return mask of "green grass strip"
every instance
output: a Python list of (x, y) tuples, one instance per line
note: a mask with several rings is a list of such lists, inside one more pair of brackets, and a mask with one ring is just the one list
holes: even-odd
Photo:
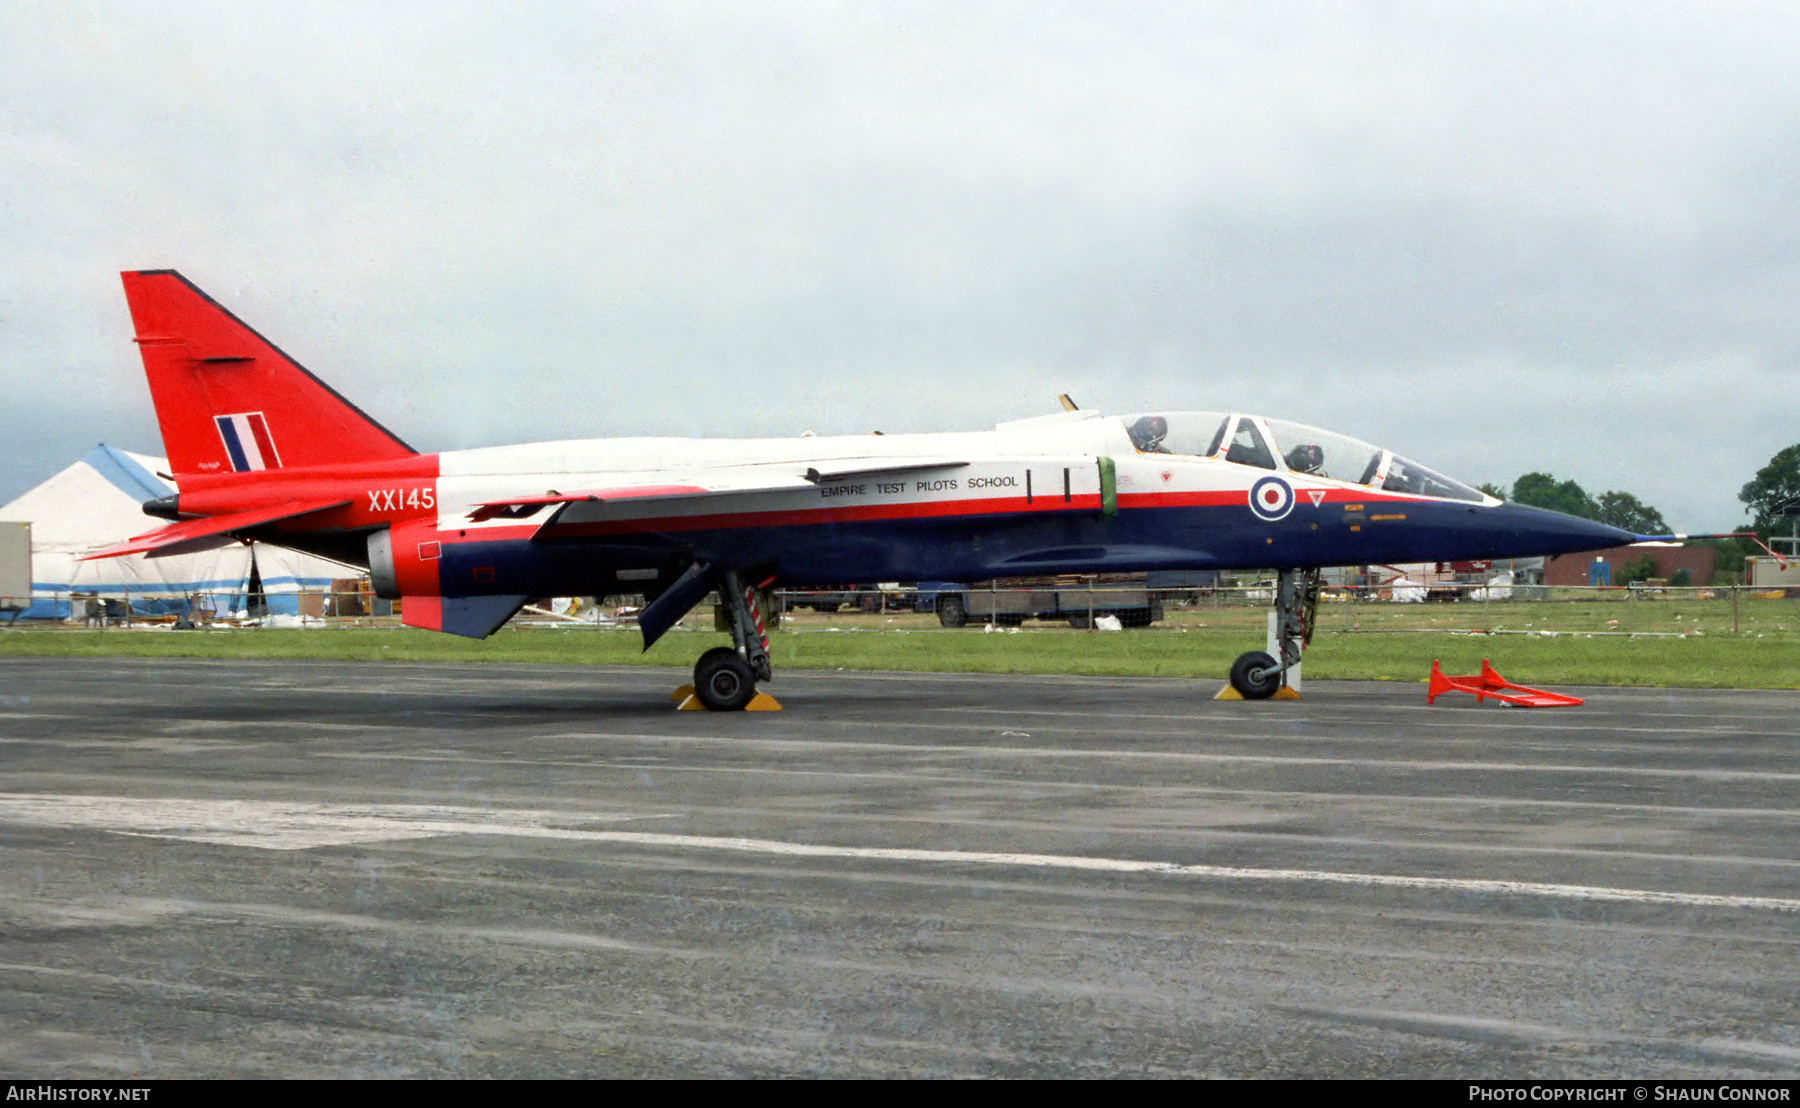
[[(1306, 655), (1306, 678), (1424, 681), (1433, 659), (1440, 659), (1446, 674), (1474, 674), (1485, 657), (1510, 680), (1527, 684), (1800, 689), (1800, 635), (1785, 632), (1754, 635), (1673, 637), (1476, 635), (1442, 633), (1350, 634), (1321, 631)], [(251, 658), (388, 661), (690, 666), (704, 649), (729, 641), (717, 632), (673, 631), (646, 654), (635, 631), (510, 626), (486, 641), (474, 641), (406, 628), (248, 629), (182, 632), (158, 631), (40, 629), (0, 632), (0, 656), (80, 656), (244, 659)], [(829, 630), (777, 631), (771, 638), (776, 668), (1180, 677), (1223, 680), (1237, 654), (1262, 647), (1260, 635), (1231, 631), (1166, 628), (1119, 632), (1081, 632), (1029, 627), (1018, 632)]]

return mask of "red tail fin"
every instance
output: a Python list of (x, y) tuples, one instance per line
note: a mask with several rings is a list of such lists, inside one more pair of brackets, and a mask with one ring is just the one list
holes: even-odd
[(124, 286), (167, 454), (174, 474), (204, 474), (404, 458), (414, 451), (173, 270), (122, 273)]

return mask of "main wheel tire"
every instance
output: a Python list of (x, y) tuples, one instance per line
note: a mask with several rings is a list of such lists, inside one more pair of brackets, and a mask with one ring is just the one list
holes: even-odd
[(703, 705), (713, 711), (741, 711), (756, 694), (755, 677), (747, 662), (733, 648), (716, 647), (703, 654), (694, 668), (694, 690)]
[(1234, 662), (1230, 674), (1230, 685), (1243, 697), (1248, 700), (1268, 699), (1281, 685), (1281, 675), (1277, 661), (1266, 652), (1252, 651), (1243, 654)]
[(954, 628), (964, 626), (967, 621), (967, 614), (962, 598), (953, 594), (939, 594), (936, 603), (936, 610), (941, 626)]

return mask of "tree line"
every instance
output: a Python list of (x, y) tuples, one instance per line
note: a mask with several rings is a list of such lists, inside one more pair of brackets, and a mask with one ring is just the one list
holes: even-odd
[[(1574, 480), (1559, 480), (1550, 473), (1532, 472), (1517, 478), (1510, 491), (1488, 483), (1479, 486), (1484, 493), (1519, 504), (1549, 509), (1604, 523), (1641, 535), (1665, 535), (1672, 531), (1659, 511), (1629, 492), (1610, 490), (1593, 497)], [(1766, 543), (1772, 536), (1794, 534), (1800, 521), (1800, 442), (1776, 453), (1741, 489), (1738, 496), (1751, 518), (1737, 530), (1754, 532)], [(1753, 551), (1736, 540), (1718, 540), (1720, 572), (1741, 571), (1745, 554)]]
[(1547, 509), (1608, 524), (1641, 535), (1664, 535), (1672, 533), (1660, 511), (1629, 492), (1610, 490), (1593, 497), (1574, 480), (1559, 480), (1550, 473), (1534, 472), (1523, 475), (1515, 481), (1510, 491), (1488, 484), (1480, 486), (1481, 490), (1493, 496), (1519, 504)]

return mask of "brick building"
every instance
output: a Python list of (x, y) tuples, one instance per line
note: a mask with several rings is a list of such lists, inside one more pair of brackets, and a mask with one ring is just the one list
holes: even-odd
[(1656, 564), (1655, 578), (1667, 581), (1680, 569), (1687, 569), (1690, 584), (1697, 586), (1708, 584), (1715, 570), (1717, 553), (1713, 546), (1684, 546), (1672, 543), (1646, 543), (1583, 553), (1556, 555), (1544, 560), (1544, 584), (1550, 586), (1610, 585), (1619, 583), (1623, 567), (1649, 556)]

